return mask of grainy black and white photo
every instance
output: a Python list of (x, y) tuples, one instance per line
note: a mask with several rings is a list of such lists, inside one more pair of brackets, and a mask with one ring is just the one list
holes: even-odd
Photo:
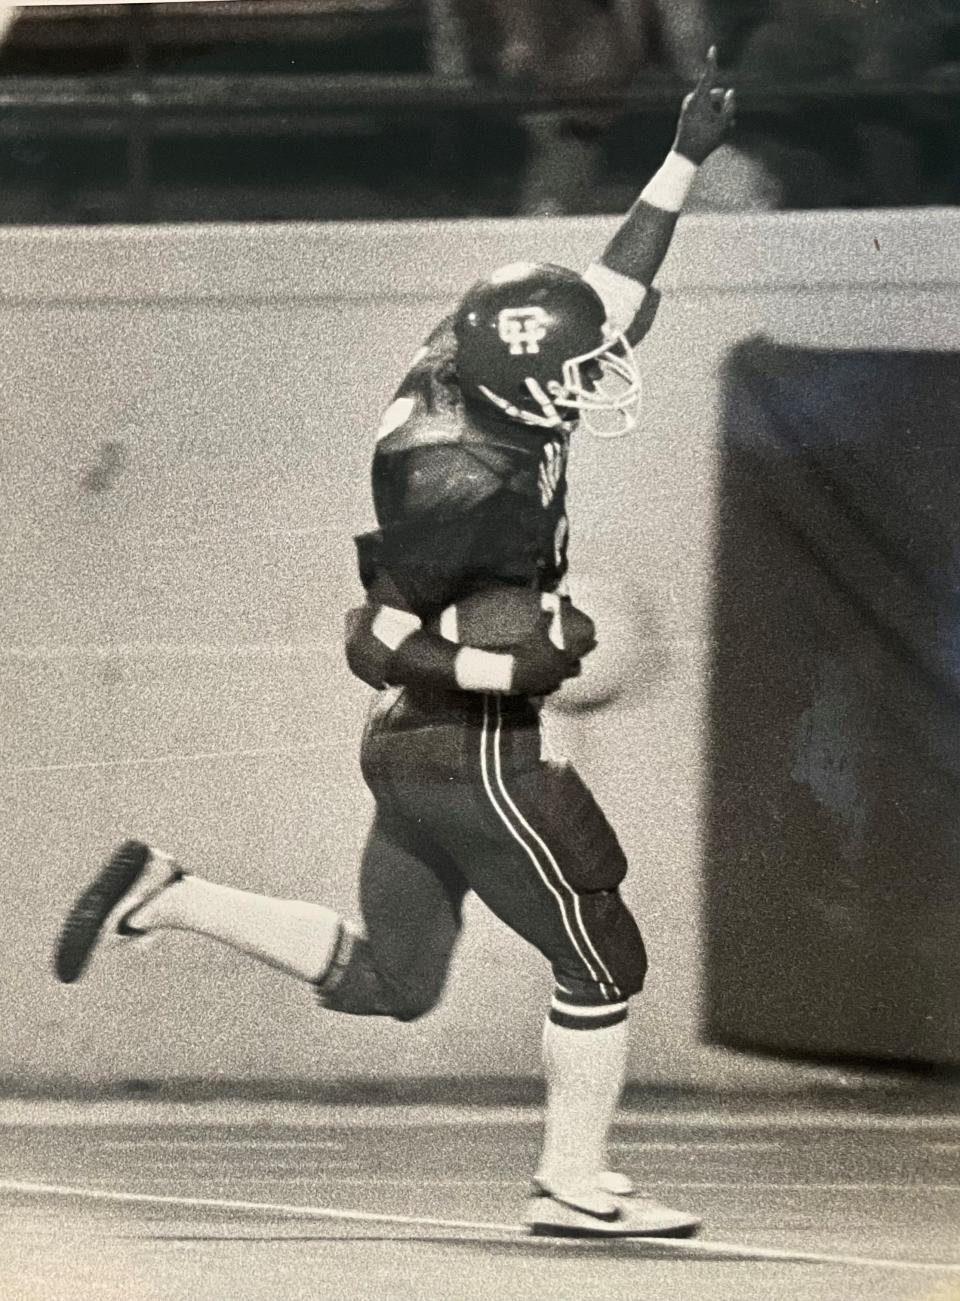
[(32, 3), (0, 11), (0, 1301), (960, 1301), (960, 9), (954, 0), (216, 0)]

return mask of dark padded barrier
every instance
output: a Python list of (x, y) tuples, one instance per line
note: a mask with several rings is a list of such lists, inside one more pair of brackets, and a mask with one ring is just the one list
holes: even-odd
[(725, 365), (720, 475), (716, 527), (704, 895), (706, 960), (703, 1038), (712, 1043), (793, 1056), (929, 1064), (960, 1064), (960, 353), (818, 351), (776, 346), (758, 337), (735, 348)]

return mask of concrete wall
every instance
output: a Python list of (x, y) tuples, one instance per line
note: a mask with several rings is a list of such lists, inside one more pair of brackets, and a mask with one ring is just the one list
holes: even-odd
[[(366, 472), (377, 415), (420, 338), (469, 281), (502, 261), (531, 256), (585, 265), (615, 223), (575, 220), (515, 223), (0, 231), (0, 704), (1, 1076), (34, 1080), (185, 1076), (240, 1078), (536, 1071), (548, 976), (541, 961), (477, 908), (469, 910), (467, 934), (446, 1003), (428, 1020), (406, 1027), (319, 1015), (303, 989), (218, 947), (180, 936), (134, 962), (116, 955), (68, 990), (50, 976), (50, 944), (64, 907), (110, 842), (126, 833), (153, 839), (208, 875), (241, 886), (353, 907), (356, 863), (370, 807), (354, 758), (368, 693), (348, 675), (340, 653), (341, 614), (356, 594), (351, 536), (370, 523)], [(698, 1045), (700, 793), (719, 364), (730, 345), (756, 331), (786, 342), (832, 347), (956, 347), (957, 214), (911, 213), (687, 218), (664, 270), (661, 317), (641, 356), (648, 387), (643, 433), (629, 444), (578, 443), (572, 469), (573, 557), (604, 617), (619, 619), (598, 574), (624, 575), (626, 602), (641, 610), (634, 686), (607, 714), (556, 719), (555, 741), (577, 758), (619, 830), (634, 864), (627, 891), (648, 937), (654, 971), (633, 1030), (636, 1078), (726, 1083), (778, 1074)]]

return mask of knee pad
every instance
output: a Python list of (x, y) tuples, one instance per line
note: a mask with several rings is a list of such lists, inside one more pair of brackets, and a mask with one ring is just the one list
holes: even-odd
[(625, 1009), (627, 1000), (642, 991), (648, 967), (647, 954), (639, 928), (617, 892), (600, 892), (580, 897), (581, 914), (592, 922), (590, 932), (595, 938), (589, 955), (589, 967), (581, 959), (574, 963), (569, 956), (552, 964), (557, 988), (555, 998), (563, 1005), (567, 1015), (579, 1015), (569, 1009), (585, 1009), (583, 1016), (597, 1015), (596, 1010), (621, 1006)]

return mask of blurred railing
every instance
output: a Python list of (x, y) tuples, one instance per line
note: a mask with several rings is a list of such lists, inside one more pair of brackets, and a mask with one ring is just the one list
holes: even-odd
[[(471, 80), (444, 44), (438, 18), (447, 0), (270, 0), (270, 4), (112, 5), (23, 10), (0, 58), (0, 222), (18, 219), (11, 193), (19, 186), (43, 188), (56, 173), (67, 187), (91, 168), (95, 150), (110, 154), (110, 196), (99, 201), (99, 219), (149, 220), (162, 179), (155, 155), (172, 142), (229, 185), (238, 183), (221, 156), (247, 138), (256, 149), (275, 141), (333, 141), (344, 155), (353, 141), (376, 140), (358, 164), (356, 186), (363, 187), (380, 166), (385, 176), (406, 150), (410, 188), (441, 159), (450, 167), (450, 206), (444, 213), (425, 207), (424, 216), (498, 210), (476, 196), (455, 200), (474, 157), (477, 172), (492, 171), (481, 140), (502, 133), (504, 166), (522, 170), (525, 144), (522, 123), (532, 113), (603, 114), (609, 122), (628, 123), (641, 144), (635, 167), (640, 174), (660, 149), (687, 84), (668, 72), (647, 70), (626, 90), (560, 93), (528, 84), (509, 86)], [(941, 134), (960, 103), (960, 64), (946, 64), (919, 78), (876, 80), (841, 78), (777, 82), (737, 78), (741, 131), (764, 130), (769, 120), (807, 114), (851, 122), (859, 115), (935, 123)], [(327, 179), (320, 163), (310, 172), (314, 184)], [(397, 132), (409, 135), (398, 150)]]
[[(431, 75), (325, 74), (269, 74), (257, 73), (170, 75), (133, 70), (109, 75), (16, 76), (0, 80), (0, 109), (5, 110), (0, 131), (15, 130), (26, 115), (55, 121), (57, 114), (89, 114), (148, 113), (157, 120), (183, 113), (204, 114), (192, 120), (197, 130), (209, 130), (211, 117), (221, 120), (248, 113), (290, 116), (284, 129), (297, 128), (310, 120), (302, 114), (340, 115), (360, 112), (423, 113), (448, 109), (470, 112), (497, 110), (513, 115), (537, 110), (602, 109), (623, 111), (674, 109), (689, 86), (675, 77), (651, 72), (627, 90), (561, 93), (555, 90), (478, 84), (470, 79), (450, 80)], [(777, 83), (737, 78), (738, 101), (742, 111), (767, 110), (790, 105), (825, 104), (909, 100), (912, 104), (960, 99), (960, 68), (948, 68), (921, 79), (856, 81), (845, 79)]]

